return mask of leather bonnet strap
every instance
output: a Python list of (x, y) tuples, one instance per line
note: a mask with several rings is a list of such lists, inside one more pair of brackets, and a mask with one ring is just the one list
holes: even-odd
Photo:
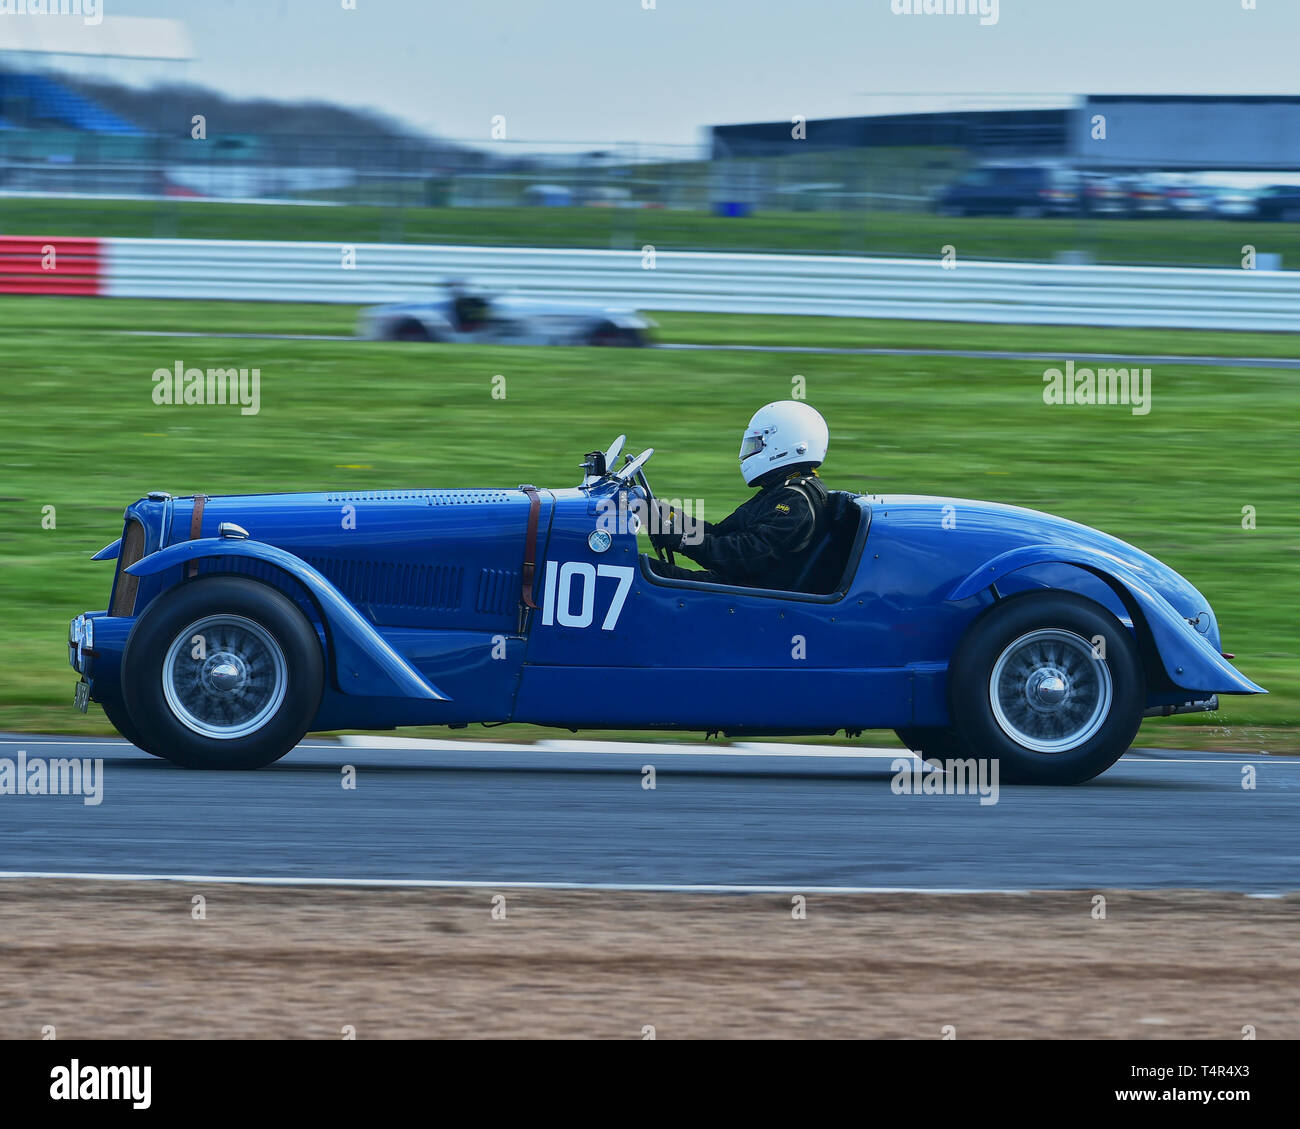
[[(189, 540), (198, 540), (201, 534), (202, 518), (208, 495), (196, 494), (193, 500), (194, 504), (191, 518)], [(187, 564), (186, 574), (188, 578), (194, 578), (198, 571), (198, 560), (194, 559)]]
[(538, 609), (534, 596), (534, 583), (536, 567), (536, 538), (539, 524), (540, 506), (540, 495), (533, 485), (521, 485), (520, 489), (527, 496), (530, 505), (526, 531), (526, 541), (522, 571), (522, 600), (525, 606), (531, 609)]

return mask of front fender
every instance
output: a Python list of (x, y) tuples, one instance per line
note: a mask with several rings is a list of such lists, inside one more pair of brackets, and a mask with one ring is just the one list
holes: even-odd
[(1209, 693), (1247, 694), (1268, 692), (1237, 671), (1151, 584), (1119, 558), (1103, 552), (1084, 548), (1063, 550), (1059, 544), (1017, 547), (994, 558), (967, 576), (946, 598), (952, 603), (970, 598), (1012, 572), (1036, 564), (1071, 564), (1093, 573), (1110, 586), (1135, 618), (1140, 614), (1148, 627), (1170, 682), (1183, 689)]
[(256, 540), (209, 538), (184, 542), (148, 555), (125, 570), (130, 575), (146, 577), (200, 558), (252, 558), (276, 565), (304, 585), (320, 607), (335, 653), (337, 683), (344, 693), (361, 696), (391, 696), (448, 701), (449, 697), (436, 688), (408, 663), (320, 572), (289, 552)]

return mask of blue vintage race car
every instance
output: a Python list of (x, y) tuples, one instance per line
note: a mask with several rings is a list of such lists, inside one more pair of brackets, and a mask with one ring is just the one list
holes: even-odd
[(1217, 708), (1217, 695), (1265, 693), (1226, 661), (1214, 612), (1196, 588), (1156, 559), (1102, 532), (1036, 511), (961, 499), (831, 493), (828, 531), (791, 592), (659, 579), (638, 547), (639, 514), (653, 512), (644, 454), (619, 462), (622, 438), (608, 451), (588, 454), (582, 484), (570, 489), (401, 490), (179, 498), (156, 492), (126, 508), (123, 537), (94, 556), (118, 561), (108, 609), (76, 616), (70, 630), (70, 662), (81, 675), (76, 702), (98, 701), (123, 736), (153, 754), (193, 768), (256, 768), (278, 759), (311, 731), (515, 721), (554, 726), (716, 731), (730, 735), (825, 734), (889, 727), (929, 758), (996, 756), (1004, 780), (1072, 784), (1100, 774), (1128, 748), (1144, 716)]

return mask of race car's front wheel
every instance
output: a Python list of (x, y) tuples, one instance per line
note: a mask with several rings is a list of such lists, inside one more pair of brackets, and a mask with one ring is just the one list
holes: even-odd
[(157, 755), (145, 746), (143, 738), (127, 714), (125, 707), (120, 701), (114, 699), (99, 702), (108, 720), (123, 738), (141, 750), (152, 755)]
[(266, 584), (238, 577), (216, 576), (186, 583), (159, 597), (132, 631), (122, 662), (123, 697), (129, 714), (148, 750), (186, 767), (218, 769), (253, 769), (275, 761), (300, 742), (317, 711), (323, 691), (324, 662), (316, 632), (292, 601)]
[(1004, 781), (1041, 784), (1074, 784), (1093, 778), (1114, 763), (1129, 747), (1141, 721), (1145, 697), (1144, 676), (1133, 634), (1104, 607), (1069, 592), (1033, 592), (997, 602), (976, 621), (959, 645), (950, 667), (950, 707), (955, 731), (972, 755), (997, 758)]

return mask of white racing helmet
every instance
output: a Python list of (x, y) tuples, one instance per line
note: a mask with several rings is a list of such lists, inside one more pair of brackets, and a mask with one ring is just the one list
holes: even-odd
[(821, 414), (804, 402), (787, 400), (767, 404), (754, 414), (743, 436), (739, 456), (741, 474), (749, 485), (770, 471), (788, 466), (806, 463), (819, 466), (824, 460), (828, 445), (828, 427)]

